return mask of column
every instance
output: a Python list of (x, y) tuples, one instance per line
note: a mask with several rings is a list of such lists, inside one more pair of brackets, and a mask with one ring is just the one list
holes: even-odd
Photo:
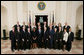
[(17, 14), (19, 23), (22, 25), (24, 19), (23, 16), (23, 5), (22, 1), (17, 1)]

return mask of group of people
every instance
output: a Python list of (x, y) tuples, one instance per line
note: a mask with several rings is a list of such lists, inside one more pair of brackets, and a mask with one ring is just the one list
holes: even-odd
[(11, 31), (10, 32), (11, 47), (12, 52), (13, 51), (17, 49), (17, 50), (21, 50), (19, 49), (23, 50), (35, 48), (43, 48), (47, 49), (45, 48), (54, 49), (60, 49), (58, 50), (62, 49), (63, 51), (66, 50), (70, 51), (72, 46), (72, 43), (74, 39), (74, 34), (71, 30), (71, 28), (69, 25), (68, 26), (66, 22), (65, 24), (62, 28), (62, 26), (60, 22), (57, 26), (57, 24), (53, 25), (55, 24), (50, 24), (49, 27), (45, 21), (44, 24), (45, 25), (41, 25), (39, 21), (37, 24), (38, 25), (32, 25), (32, 27), (30, 23), (27, 25), (26, 26), (24, 21), (22, 27), (19, 23), (18, 21), (17, 24), (13, 26)]

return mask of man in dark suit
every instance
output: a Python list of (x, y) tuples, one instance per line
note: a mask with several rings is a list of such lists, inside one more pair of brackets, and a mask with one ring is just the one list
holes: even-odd
[(21, 44), (22, 40), (21, 42), (22, 38), (21, 31), (20, 32), (20, 27), (17, 27), (16, 36), (16, 43), (18, 51), (19, 51), (20, 48), (21, 50), (22, 45)]
[(49, 48), (49, 32), (47, 31), (47, 27), (44, 27), (43, 39), (43, 43), (45, 48)]
[(13, 52), (15, 48), (16, 50), (16, 43), (15, 36), (16, 38), (15, 28), (13, 26), (12, 29), (9, 34), (11, 42), (11, 49)]
[(19, 22), (18, 20), (16, 25), (14, 25), (15, 29), (15, 31), (17, 31), (17, 27), (20, 27), (20, 32), (21, 30), (21, 24), (20, 26)]
[(37, 35), (35, 27), (34, 26), (32, 33), (32, 48), (37, 48)]
[(52, 25), (50, 25), (49, 33), (50, 43), (50, 49), (53, 48), (53, 42), (54, 30), (52, 29)]
[(69, 51), (70, 51), (72, 47), (72, 43), (74, 39), (74, 34), (71, 30), (71, 28), (69, 28), (69, 34), (66, 47), (68, 48), (65, 48)]
[(66, 24), (68, 23), (66, 22), (64, 27), (63, 28), (63, 32), (66, 27), (68, 34), (69, 32), (69, 30), (70, 26)]
[(41, 48), (42, 46), (42, 41), (43, 35), (41, 34), (43, 34), (40, 26), (39, 26), (37, 31), (37, 35), (38, 43), (38, 48)]
[(63, 45), (62, 41), (63, 39), (63, 31), (61, 30), (61, 26), (59, 27), (58, 36), (58, 45), (59, 47), (58, 48), (59, 50), (62, 49)]
[(26, 47), (26, 33), (25, 26), (23, 26), (23, 28), (21, 32), (22, 36), (22, 49), (24, 49), (25, 51)]
[(26, 34), (27, 35), (26, 38), (27, 40), (26, 45), (27, 49), (30, 49), (31, 48), (31, 44), (32, 40), (31, 41), (32, 36), (30, 35), (32, 35), (30, 31), (30, 28), (28, 28)]
[(54, 28), (54, 49), (58, 49), (58, 35), (57, 28)]

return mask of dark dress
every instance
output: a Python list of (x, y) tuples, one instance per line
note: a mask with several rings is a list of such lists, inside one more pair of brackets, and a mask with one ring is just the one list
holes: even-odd
[(12, 29), (9, 34), (9, 35), (11, 42), (11, 49), (13, 52), (13, 49), (16, 49), (16, 40), (15, 39), (16, 35), (15, 30), (13, 33)]
[(58, 49), (58, 32), (54, 32), (54, 49)]
[(68, 37), (67, 43), (66, 48), (67, 46), (66, 50), (70, 51), (72, 47), (72, 43), (74, 39), (74, 34), (75, 33), (71, 32)]
[[(59, 50), (63, 48), (63, 42), (62, 44), (63, 38), (63, 32), (61, 31), (59, 32), (58, 33), (58, 45), (59, 47), (58, 48)], [(60, 40), (61, 40), (61, 41), (60, 42)]]
[[(32, 32), (32, 43), (37, 43), (37, 35), (36, 31), (34, 32), (33, 30)], [(36, 38), (36, 40), (33, 39), (34, 38)]]

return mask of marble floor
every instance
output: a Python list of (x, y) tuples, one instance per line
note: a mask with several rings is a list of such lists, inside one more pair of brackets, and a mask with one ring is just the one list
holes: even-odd
[(1, 54), (83, 54), (83, 40), (74, 40), (74, 42), (72, 44), (72, 48), (70, 52), (66, 51), (59, 50), (49, 49), (43, 49), (45, 48), (40, 49), (36, 48), (38, 49), (25, 50), (26, 51), (22, 50), (18, 51), (16, 49), (13, 53), (11, 50), (11, 43), (9, 42), (12, 42), (8, 39), (9, 40), (2, 40), (1, 38)]

